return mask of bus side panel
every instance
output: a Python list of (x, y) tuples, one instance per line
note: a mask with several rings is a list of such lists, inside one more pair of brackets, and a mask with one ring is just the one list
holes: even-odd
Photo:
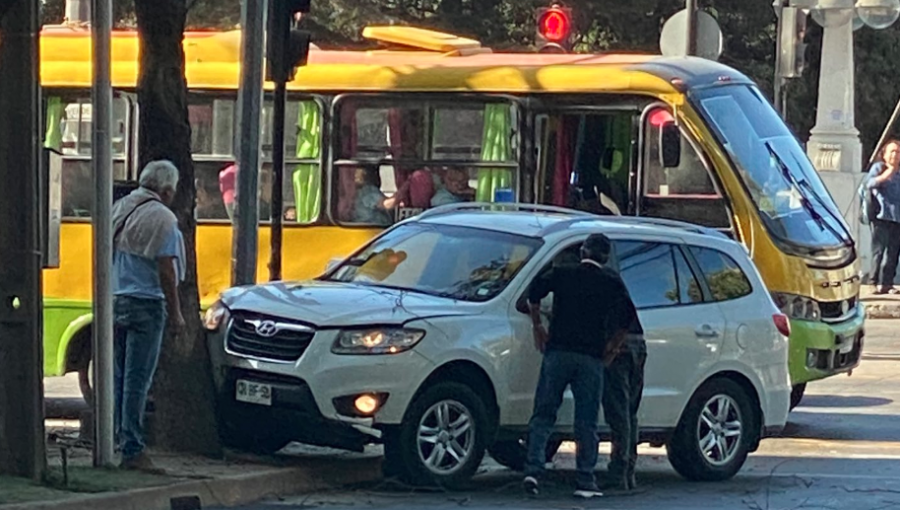
[(91, 301), (77, 301), (48, 298), (44, 300), (44, 321), (43, 334), (44, 356), (44, 376), (60, 376), (65, 375), (66, 354), (72, 339), (92, 322)]

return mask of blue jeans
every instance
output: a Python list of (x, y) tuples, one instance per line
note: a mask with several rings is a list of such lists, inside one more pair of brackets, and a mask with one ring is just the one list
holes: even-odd
[(603, 365), (601, 360), (584, 354), (552, 350), (545, 353), (535, 397), (534, 412), (529, 424), (528, 450), (525, 471), (526, 475), (539, 476), (543, 473), (546, 456), (546, 446), (557, 419), (557, 414), (562, 402), (566, 388), (570, 386), (573, 394), (575, 406), (574, 419), (574, 429), (577, 447), (576, 464), (579, 483), (595, 483), (594, 471), (598, 458), (598, 417), (603, 385)]
[(123, 296), (116, 296), (114, 304), (115, 337), (114, 341), (115, 381), (115, 411), (114, 415), (116, 435), (124, 459), (130, 459), (140, 454), (145, 448), (143, 421), (147, 397), (158, 362), (167, 315), (164, 300), (145, 299)]

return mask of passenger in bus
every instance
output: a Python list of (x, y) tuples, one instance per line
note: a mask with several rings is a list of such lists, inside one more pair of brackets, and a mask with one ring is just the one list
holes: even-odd
[(469, 186), (469, 177), (468, 173), (465, 169), (457, 168), (449, 168), (444, 171), (441, 180), (441, 185), (435, 193), (431, 200), (431, 206), (434, 207), (456, 203), (472, 201), (475, 195), (475, 190)]
[(228, 213), (223, 202), (219, 197), (215, 191), (215, 183), (204, 182), (204, 179), (195, 179), (196, 193), (196, 204), (195, 215), (197, 219), (228, 219)]
[(229, 219), (233, 220), (236, 194), (236, 186), (237, 164), (231, 164), (219, 172), (219, 186), (225, 208)]
[(356, 169), (354, 179), (356, 187), (352, 212), (352, 222), (382, 226), (388, 226), (392, 224), (392, 211), (399, 203), (399, 198), (408, 192), (405, 185), (393, 197), (389, 198), (381, 191), (381, 179), (379, 173), (379, 167), (375, 165), (366, 165)]
[(287, 222), (297, 222), (297, 212), (296, 207), (290, 206), (285, 209), (283, 216), (283, 220)]

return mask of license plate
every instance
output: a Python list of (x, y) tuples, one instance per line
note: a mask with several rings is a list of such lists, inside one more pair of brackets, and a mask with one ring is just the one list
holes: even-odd
[(237, 401), (259, 405), (272, 406), (272, 390), (271, 385), (244, 380), (237, 380), (236, 385), (236, 392), (235, 396)]

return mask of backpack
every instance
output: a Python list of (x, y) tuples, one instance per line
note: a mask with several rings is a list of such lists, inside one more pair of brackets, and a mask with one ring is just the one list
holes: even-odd
[(877, 218), (878, 214), (882, 211), (880, 205), (873, 193), (867, 186), (868, 182), (868, 178), (865, 178), (860, 185), (858, 189), (859, 204), (860, 206), (859, 214), (861, 223), (867, 225)]

